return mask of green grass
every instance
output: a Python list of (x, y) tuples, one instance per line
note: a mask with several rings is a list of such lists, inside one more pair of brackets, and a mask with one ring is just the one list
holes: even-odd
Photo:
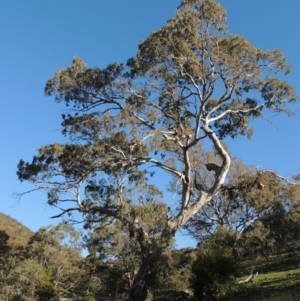
[(257, 276), (252, 282), (242, 285), (246, 288), (252, 289), (252, 290), (257, 288), (262, 289), (266, 289), (270, 290), (277, 289), (275, 290), (282, 289), (283, 289), (287, 287), (292, 287), (296, 286), (297, 287), (300, 283), (300, 270), (298, 269), (293, 269), (295, 270), (282, 271), (276, 272), (262, 273)]
[[(285, 254), (279, 254), (272, 258), (268, 264), (266, 261), (260, 260), (248, 261), (245, 265), (245, 271), (249, 271), (249, 275), (251, 271), (258, 270), (259, 274), (251, 283), (236, 285), (234, 297), (223, 299), (227, 301), (300, 301), (300, 269), (295, 267), (295, 262), (290, 260), (289, 256)], [(245, 279), (248, 276), (246, 275), (237, 280)]]

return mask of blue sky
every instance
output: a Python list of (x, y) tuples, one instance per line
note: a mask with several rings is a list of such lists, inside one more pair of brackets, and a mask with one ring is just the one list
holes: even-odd
[[(139, 42), (147, 37), (151, 32), (163, 26), (168, 18), (174, 16), (179, 0), (113, 0), (109, 1), (99, 0), (80, 1), (76, 0), (50, 1), (26, 0), (0, 1), (0, 101), (1, 105), (0, 116), (0, 139), (1, 143), (0, 170), (0, 211), (15, 218), (34, 231), (41, 226), (58, 222), (49, 219), (56, 211), (45, 205), (46, 197), (42, 192), (26, 195), (19, 201), (13, 197), (14, 192), (20, 192), (33, 188), (26, 183), (19, 183), (16, 174), (16, 165), (20, 159), (30, 160), (41, 145), (57, 142), (63, 143), (64, 139), (60, 134), (59, 127), (63, 108), (54, 103), (53, 99), (45, 97), (43, 91), (45, 83), (57, 70), (70, 64), (73, 56), (78, 56), (85, 60), (90, 67), (104, 67), (111, 62), (124, 62), (135, 54)], [(300, 96), (300, 37), (299, 0), (245, 0), (241, 1), (231, 0), (220, 0), (228, 14), (229, 32), (245, 36), (255, 45), (265, 50), (279, 48), (284, 51), (294, 71), (287, 79)], [(256, 121), (254, 125), (255, 132), (254, 137), (250, 140), (240, 138), (233, 141), (228, 141), (232, 154), (242, 159), (248, 164), (274, 169), (286, 177), (300, 172), (300, 104), (293, 107), (297, 115), (291, 118), (272, 116), (269, 121), (265, 120)]]

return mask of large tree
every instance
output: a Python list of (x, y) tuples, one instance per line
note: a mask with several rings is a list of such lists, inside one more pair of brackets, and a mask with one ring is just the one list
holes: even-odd
[[(281, 79), (291, 70), (281, 50), (264, 51), (254, 46), (245, 37), (227, 34), (226, 10), (214, 0), (183, 0), (177, 10), (176, 16), (159, 30), (154, 32), (140, 45), (136, 57), (129, 59), (126, 64), (113, 63), (103, 69), (87, 67), (81, 59), (75, 57), (72, 65), (56, 72), (53, 78), (48, 81), (45, 89), (46, 95), (55, 96), (55, 101), (66, 103), (67, 113), (62, 116), (62, 133), (69, 139), (67, 143), (42, 146), (31, 162), (20, 161), (18, 167), (18, 179), (32, 182), (37, 188), (47, 190), (49, 205), (57, 207), (62, 212), (56, 216), (76, 219), (81, 214), (88, 225), (95, 223), (109, 225), (118, 221), (139, 244), (141, 264), (132, 285), (129, 300), (144, 300), (147, 295), (147, 284), (155, 269), (157, 260), (163, 253), (173, 235), (209, 202), (226, 189), (226, 179), (231, 163), (230, 155), (222, 140), (228, 136), (234, 138), (240, 135), (251, 136), (252, 130), (250, 126), (252, 119), (262, 117), (265, 110), (291, 114), (285, 105), (298, 100), (292, 87)], [(203, 141), (206, 149), (209, 142), (216, 152), (217, 162), (210, 162), (204, 154)], [(163, 196), (168, 176), (175, 195), (170, 201)]]

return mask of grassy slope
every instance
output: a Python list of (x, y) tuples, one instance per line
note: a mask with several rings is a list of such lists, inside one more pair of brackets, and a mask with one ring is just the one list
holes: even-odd
[[(287, 253), (282, 250), (282, 252), (270, 258), (269, 263), (262, 259), (258, 259), (251, 261), (245, 262), (245, 271), (249, 271), (249, 276), (252, 271), (259, 271), (258, 275), (251, 283), (237, 285), (238, 290), (235, 297), (227, 299), (229, 301), (281, 301), (300, 301), (300, 270), (297, 266), (297, 263), (291, 254)], [(247, 278), (245, 274), (240, 280)]]

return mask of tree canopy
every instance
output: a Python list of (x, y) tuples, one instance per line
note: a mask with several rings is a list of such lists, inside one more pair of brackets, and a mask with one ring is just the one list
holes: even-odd
[[(244, 37), (227, 33), (226, 10), (215, 0), (183, 0), (177, 10), (176, 15), (139, 45), (138, 53), (124, 64), (113, 63), (104, 68), (89, 68), (82, 59), (75, 57), (71, 66), (60, 70), (46, 83), (45, 94), (54, 97), (56, 102), (65, 103), (67, 110), (62, 116), (62, 133), (67, 139), (66, 143), (41, 146), (31, 162), (19, 161), (17, 174), (21, 181), (29, 181), (39, 188), (47, 191), (49, 205), (57, 207), (62, 212), (56, 216), (75, 220), (77, 212), (81, 213), (87, 228), (94, 224), (111, 225), (118, 223), (129, 232), (132, 239), (136, 239), (140, 248), (141, 264), (132, 286), (129, 300), (145, 300), (147, 293), (147, 284), (153, 262), (162, 255), (173, 235), (185, 225), (213, 199), (228, 190), (228, 177), (232, 159), (223, 139), (227, 137), (235, 138), (243, 134), (250, 138), (253, 132), (251, 122), (255, 119), (263, 116), (267, 110), (292, 115), (287, 104), (299, 101), (293, 89), (283, 78), (291, 70), (281, 50), (265, 51), (255, 46)], [(164, 197), (165, 186), (160, 183), (161, 172), (165, 180), (169, 178), (170, 186), (177, 197), (170, 201)], [(204, 145), (211, 145), (210, 153), (214, 152), (214, 156), (209, 156)]]

